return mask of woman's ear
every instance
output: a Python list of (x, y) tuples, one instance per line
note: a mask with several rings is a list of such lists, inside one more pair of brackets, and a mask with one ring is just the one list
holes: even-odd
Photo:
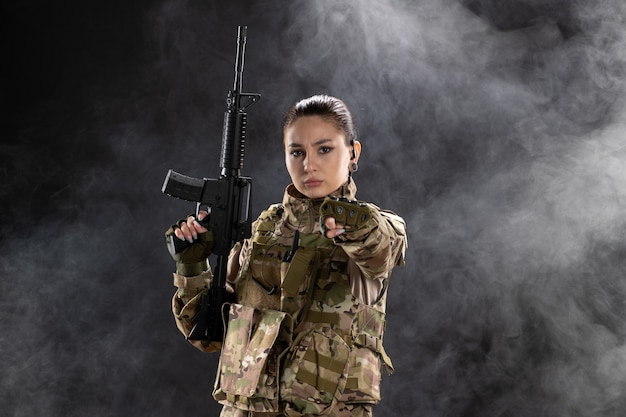
[(357, 162), (360, 156), (361, 152), (361, 144), (358, 140), (354, 140), (352, 147), (353, 145), (352, 156), (351, 161), (356, 162)]

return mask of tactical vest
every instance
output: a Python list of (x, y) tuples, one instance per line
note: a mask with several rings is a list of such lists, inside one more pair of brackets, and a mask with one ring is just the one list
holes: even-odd
[(382, 337), (385, 325), (386, 286), (373, 305), (366, 305), (353, 295), (350, 288), (348, 270), (349, 259), (342, 249), (320, 233), (307, 234), (292, 230), (283, 224), (283, 207), (275, 204), (260, 216), (242, 256), (248, 261), (243, 263), (236, 280), (237, 303), (229, 305), (227, 313), (228, 329), (224, 340), (213, 396), (221, 404), (255, 412), (282, 413), (291, 416), (327, 414), (337, 402), (377, 404), (380, 399), (381, 360), (390, 372), (394, 369), (382, 346)]

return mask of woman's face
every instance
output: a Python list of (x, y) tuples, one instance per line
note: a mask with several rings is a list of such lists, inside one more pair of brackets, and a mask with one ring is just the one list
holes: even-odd
[(284, 130), (285, 162), (292, 181), (298, 191), (310, 198), (321, 198), (330, 194), (347, 181), (353, 147), (347, 144), (345, 134), (332, 123), (319, 116), (305, 116), (297, 119)]

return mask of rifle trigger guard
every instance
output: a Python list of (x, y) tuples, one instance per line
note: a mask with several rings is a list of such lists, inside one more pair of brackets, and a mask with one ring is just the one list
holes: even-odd
[[(209, 219), (210, 219), (211, 211), (211, 207), (207, 205), (203, 206), (201, 202), (198, 202), (196, 205), (195, 217), (197, 222), (202, 226), (208, 229), (210, 224)], [(204, 219), (200, 220), (199, 217), (199, 213), (201, 209), (203, 209), (207, 212), (207, 216)]]

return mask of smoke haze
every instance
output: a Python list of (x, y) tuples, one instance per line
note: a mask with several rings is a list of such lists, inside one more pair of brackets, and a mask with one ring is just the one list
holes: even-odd
[(217, 177), (226, 92), (232, 87), (237, 25), (249, 26), (243, 89), (263, 95), (248, 111), (248, 138), (243, 173), (254, 178), (254, 213), (279, 200), (288, 181), (281, 144), (281, 116), (297, 99), (325, 92), (343, 98), (353, 112), (363, 150), (356, 179), (360, 197), (403, 215), (410, 233), (406, 267), (396, 270), (390, 288), (385, 344), (397, 371), (382, 382), (383, 400), (374, 414), (413, 416), (622, 416), (626, 406), (626, 218), (626, 37), (623, 0), (469, 0), (255, 1), (145, 0), (133, 2), (7, 2), (3, 7), (2, 28), (8, 65), (3, 66), (0, 213), (0, 302), (2, 371), (0, 375), (0, 408), (9, 416), (136, 416), (218, 415), (219, 408), (210, 397), (218, 357), (197, 352), (177, 332), (170, 311), (172, 262), (162, 242), (164, 229), (194, 208), (159, 192), (168, 168), (194, 176)]

